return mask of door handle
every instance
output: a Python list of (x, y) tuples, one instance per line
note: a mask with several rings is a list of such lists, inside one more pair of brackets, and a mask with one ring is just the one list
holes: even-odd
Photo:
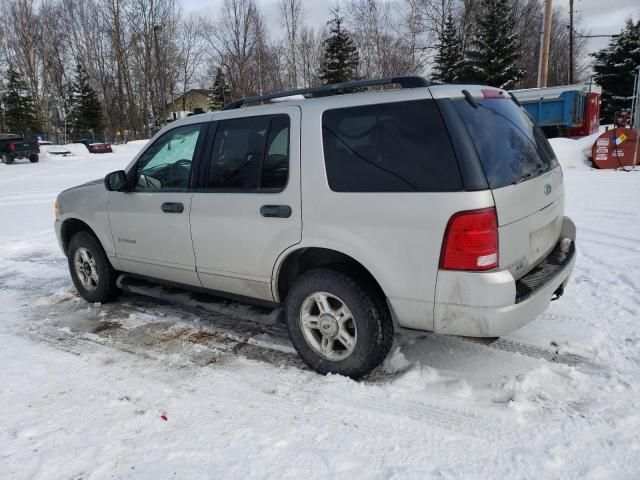
[(263, 217), (289, 218), (292, 214), (292, 210), (290, 206), (286, 205), (264, 205), (260, 208), (260, 212)]
[(184, 209), (184, 205), (182, 203), (178, 202), (166, 202), (161, 205), (161, 207), (162, 211), (166, 213), (183, 213)]

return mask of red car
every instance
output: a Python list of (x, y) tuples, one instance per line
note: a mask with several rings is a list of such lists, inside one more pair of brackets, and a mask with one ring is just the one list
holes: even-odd
[(79, 140), (75, 143), (83, 143), (88, 149), (90, 153), (112, 153), (112, 148), (110, 144), (102, 142), (95, 140), (87, 139)]
[(94, 144), (89, 144), (88, 147), (90, 153), (110, 153), (112, 152), (112, 148), (110, 144), (100, 143), (92, 143)]

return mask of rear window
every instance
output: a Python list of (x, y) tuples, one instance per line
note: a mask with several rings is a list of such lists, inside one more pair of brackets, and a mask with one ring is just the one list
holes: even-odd
[(453, 102), (467, 127), (472, 138), (484, 169), (490, 188), (494, 189), (528, 180), (552, 169), (557, 165), (557, 160), (553, 151), (542, 131), (524, 110), (509, 99), (477, 99), (478, 108), (474, 108), (465, 100), (457, 100)]
[(449, 138), (434, 101), (430, 100), (387, 103), (329, 110), (323, 113), (322, 122), (324, 155), (329, 186), (333, 191), (344, 192), (425, 192), (462, 190), (462, 181)]

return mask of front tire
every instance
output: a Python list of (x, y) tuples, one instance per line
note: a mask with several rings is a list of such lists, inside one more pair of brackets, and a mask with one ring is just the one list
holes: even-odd
[(96, 237), (85, 231), (80, 231), (73, 236), (69, 244), (67, 254), (69, 268), (73, 282), (79, 294), (87, 301), (93, 303), (106, 303), (115, 298), (121, 293), (116, 284), (117, 273), (111, 265), (104, 251)]
[(37, 154), (33, 154), (29, 156), (29, 160), (31, 163), (35, 163), (39, 162), (39, 155)]
[(393, 340), (393, 324), (382, 292), (367, 277), (337, 268), (318, 268), (305, 273), (294, 284), (286, 297), (286, 311), (287, 327), (291, 341), (301, 357), (311, 368), (322, 374), (332, 373), (344, 375), (356, 379), (368, 374), (385, 359), (390, 350)]

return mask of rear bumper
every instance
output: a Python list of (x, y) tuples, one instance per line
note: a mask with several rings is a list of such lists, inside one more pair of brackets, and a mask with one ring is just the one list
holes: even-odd
[(27, 158), (31, 157), (30, 156), (39, 154), (39, 150), (25, 150), (21, 151), (15, 151), (10, 153), (11, 156), (16, 159)]
[(532, 321), (547, 308), (554, 293), (567, 284), (574, 267), (576, 258), (575, 245), (575, 226), (569, 218), (565, 216), (559, 242), (554, 249), (541, 264), (521, 279), (516, 282), (509, 271), (480, 273), (474, 272), (439, 271), (436, 289), (436, 298), (434, 310), (434, 329), (436, 333), (480, 337), (497, 337), (513, 331)]

